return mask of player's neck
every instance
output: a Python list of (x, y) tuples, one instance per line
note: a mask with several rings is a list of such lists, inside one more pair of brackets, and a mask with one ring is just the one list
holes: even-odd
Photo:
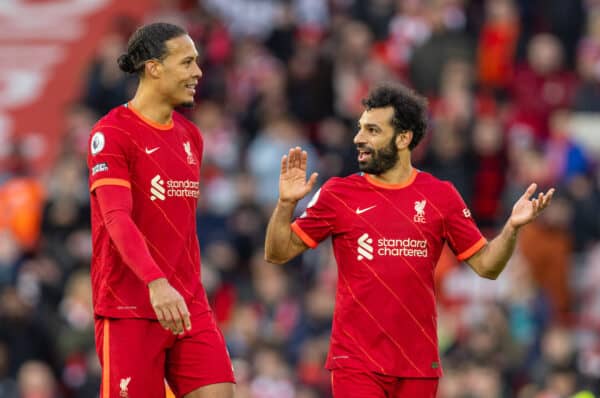
[(154, 93), (147, 90), (140, 85), (134, 97), (130, 102), (130, 105), (139, 113), (147, 119), (162, 125), (166, 125), (172, 122), (173, 106), (162, 100)]
[(394, 167), (381, 174), (376, 175), (372, 174), (370, 176), (375, 180), (384, 184), (395, 185), (406, 183), (412, 177), (413, 173), (413, 168), (411, 163), (410, 158), (403, 159), (402, 156), (398, 161)]

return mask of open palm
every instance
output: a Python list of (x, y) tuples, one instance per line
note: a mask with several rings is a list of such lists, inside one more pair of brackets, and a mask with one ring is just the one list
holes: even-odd
[(281, 168), (279, 186), (280, 201), (297, 202), (309, 193), (312, 189), (316, 181), (317, 173), (312, 173), (309, 179), (306, 178), (307, 160), (307, 153), (299, 147), (295, 147), (290, 149), (288, 154), (283, 156), (281, 162)]
[(554, 188), (550, 189), (547, 193), (540, 192), (537, 198), (530, 199), (537, 188), (537, 184), (534, 183), (529, 186), (525, 192), (514, 205), (509, 221), (513, 227), (518, 228), (530, 222), (536, 218), (540, 212), (546, 208), (549, 204), (555, 191)]

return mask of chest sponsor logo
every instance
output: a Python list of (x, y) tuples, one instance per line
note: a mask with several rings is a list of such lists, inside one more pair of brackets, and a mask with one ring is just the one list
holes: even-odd
[(414, 206), (415, 212), (416, 213), (413, 218), (414, 223), (424, 223), (426, 222), (425, 215), (425, 207), (427, 203), (425, 199), (420, 201), (416, 201)]
[(360, 261), (364, 259), (373, 260), (373, 245), (372, 247), (373, 239), (365, 232), (357, 241), (358, 246), (357, 251), (358, 249), (358, 254), (357, 259)]
[(188, 141), (184, 143), (183, 144), (184, 150), (187, 156), (187, 160), (188, 164), (196, 164), (196, 160), (191, 150), (191, 145), (189, 141)]
[(150, 186), (150, 198), (152, 201), (159, 200), (163, 201), (169, 198), (177, 197), (182, 198), (187, 198), (189, 197), (197, 199), (199, 196), (199, 182), (190, 180), (165, 180), (158, 174), (152, 178)]
[(364, 233), (357, 239), (357, 258), (360, 262), (364, 259), (373, 260), (375, 255), (383, 257), (389, 256), (398, 257), (414, 257), (423, 258), (428, 257), (428, 253), (427, 240), (414, 239), (410, 238), (398, 239), (384, 238), (380, 238), (374, 241), (368, 233)]

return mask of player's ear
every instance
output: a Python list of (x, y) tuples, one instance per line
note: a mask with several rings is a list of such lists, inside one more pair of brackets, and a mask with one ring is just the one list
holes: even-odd
[(396, 135), (396, 143), (397, 149), (401, 149), (408, 148), (408, 147), (412, 141), (413, 137), (413, 132), (410, 130), (405, 130)]
[(159, 60), (153, 59), (152, 59), (145, 62), (145, 75), (149, 77), (155, 78), (159, 77), (162, 71), (162, 64)]

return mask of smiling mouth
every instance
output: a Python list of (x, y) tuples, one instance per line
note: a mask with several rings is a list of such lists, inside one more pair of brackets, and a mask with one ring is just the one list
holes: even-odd
[(197, 84), (196, 82), (192, 83), (189, 83), (185, 85), (185, 88), (195, 93), (195, 91)]
[(359, 149), (358, 152), (358, 160), (359, 162), (363, 162), (365, 161), (371, 156), (372, 152), (369, 150), (365, 150)]

